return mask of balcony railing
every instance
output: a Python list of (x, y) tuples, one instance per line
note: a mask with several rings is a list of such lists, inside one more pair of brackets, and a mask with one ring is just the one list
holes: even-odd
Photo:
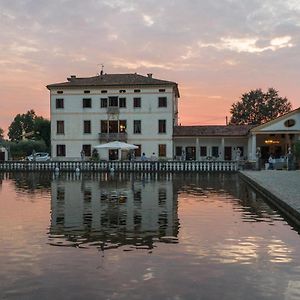
[(107, 113), (110, 114), (119, 114), (119, 107), (107, 107)]
[(101, 142), (105, 142), (118, 141), (127, 142), (127, 133), (125, 132), (121, 132), (119, 133), (99, 133), (99, 141)]

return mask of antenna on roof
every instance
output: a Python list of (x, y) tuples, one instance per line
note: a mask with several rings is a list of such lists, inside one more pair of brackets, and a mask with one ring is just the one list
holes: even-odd
[(102, 76), (104, 73), (104, 65), (102, 63), (97, 65), (99, 66), (100, 64), (101, 67), (100, 75), (99, 73), (97, 74)]

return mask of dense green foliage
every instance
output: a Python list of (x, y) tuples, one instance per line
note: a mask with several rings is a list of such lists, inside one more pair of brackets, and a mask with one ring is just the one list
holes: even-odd
[(27, 156), (32, 154), (33, 150), (35, 150), (35, 152), (45, 152), (49, 151), (47, 146), (43, 140), (36, 141), (32, 140), (22, 140), (24, 141), (16, 142), (8, 142), (6, 146), (7, 147), (9, 148), (9, 151), (11, 159), (17, 160), (19, 159), (23, 159)]
[(0, 140), (3, 140), (4, 138), (4, 131), (1, 127), (0, 129)]
[(252, 90), (249, 92), (242, 95), (240, 100), (235, 103), (233, 103), (230, 111), (232, 115), (230, 120), (230, 124), (245, 124), (258, 125), (267, 122), (280, 116), (292, 110), (292, 106), (290, 102), (289, 102), (287, 98), (283, 98), (278, 95), (278, 91), (270, 87), (265, 94), (261, 89)]
[[(13, 121), (9, 127), (8, 134), (11, 141), (16, 143), (27, 140), (30, 141), (42, 141), (47, 147), (46, 151), (49, 151), (50, 147), (50, 121), (42, 117), (35, 114), (34, 110), (30, 110), (24, 114), (20, 114), (16, 115)], [(25, 148), (23, 152), (28, 152)], [(26, 143), (22, 143), (21, 145), (26, 145)], [(37, 151), (39, 149), (34, 149)]]

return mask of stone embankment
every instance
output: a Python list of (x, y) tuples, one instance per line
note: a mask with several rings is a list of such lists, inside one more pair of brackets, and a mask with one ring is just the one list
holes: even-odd
[(291, 220), (295, 223), (300, 226), (300, 170), (292, 171), (287, 171), (265, 170), (260, 171), (240, 171), (241, 176), (250, 184), (256, 189), (260, 191), (263, 195), (267, 197), (274, 206)]

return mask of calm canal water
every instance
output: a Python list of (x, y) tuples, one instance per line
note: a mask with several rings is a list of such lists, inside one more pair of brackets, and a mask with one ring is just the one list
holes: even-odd
[(61, 174), (57, 176), (45, 173), (9, 174), (0, 174), (0, 299), (194, 299), (300, 299), (300, 234), (294, 229), (256, 193), (235, 174), (193, 174), (159, 175), (105, 174)]

